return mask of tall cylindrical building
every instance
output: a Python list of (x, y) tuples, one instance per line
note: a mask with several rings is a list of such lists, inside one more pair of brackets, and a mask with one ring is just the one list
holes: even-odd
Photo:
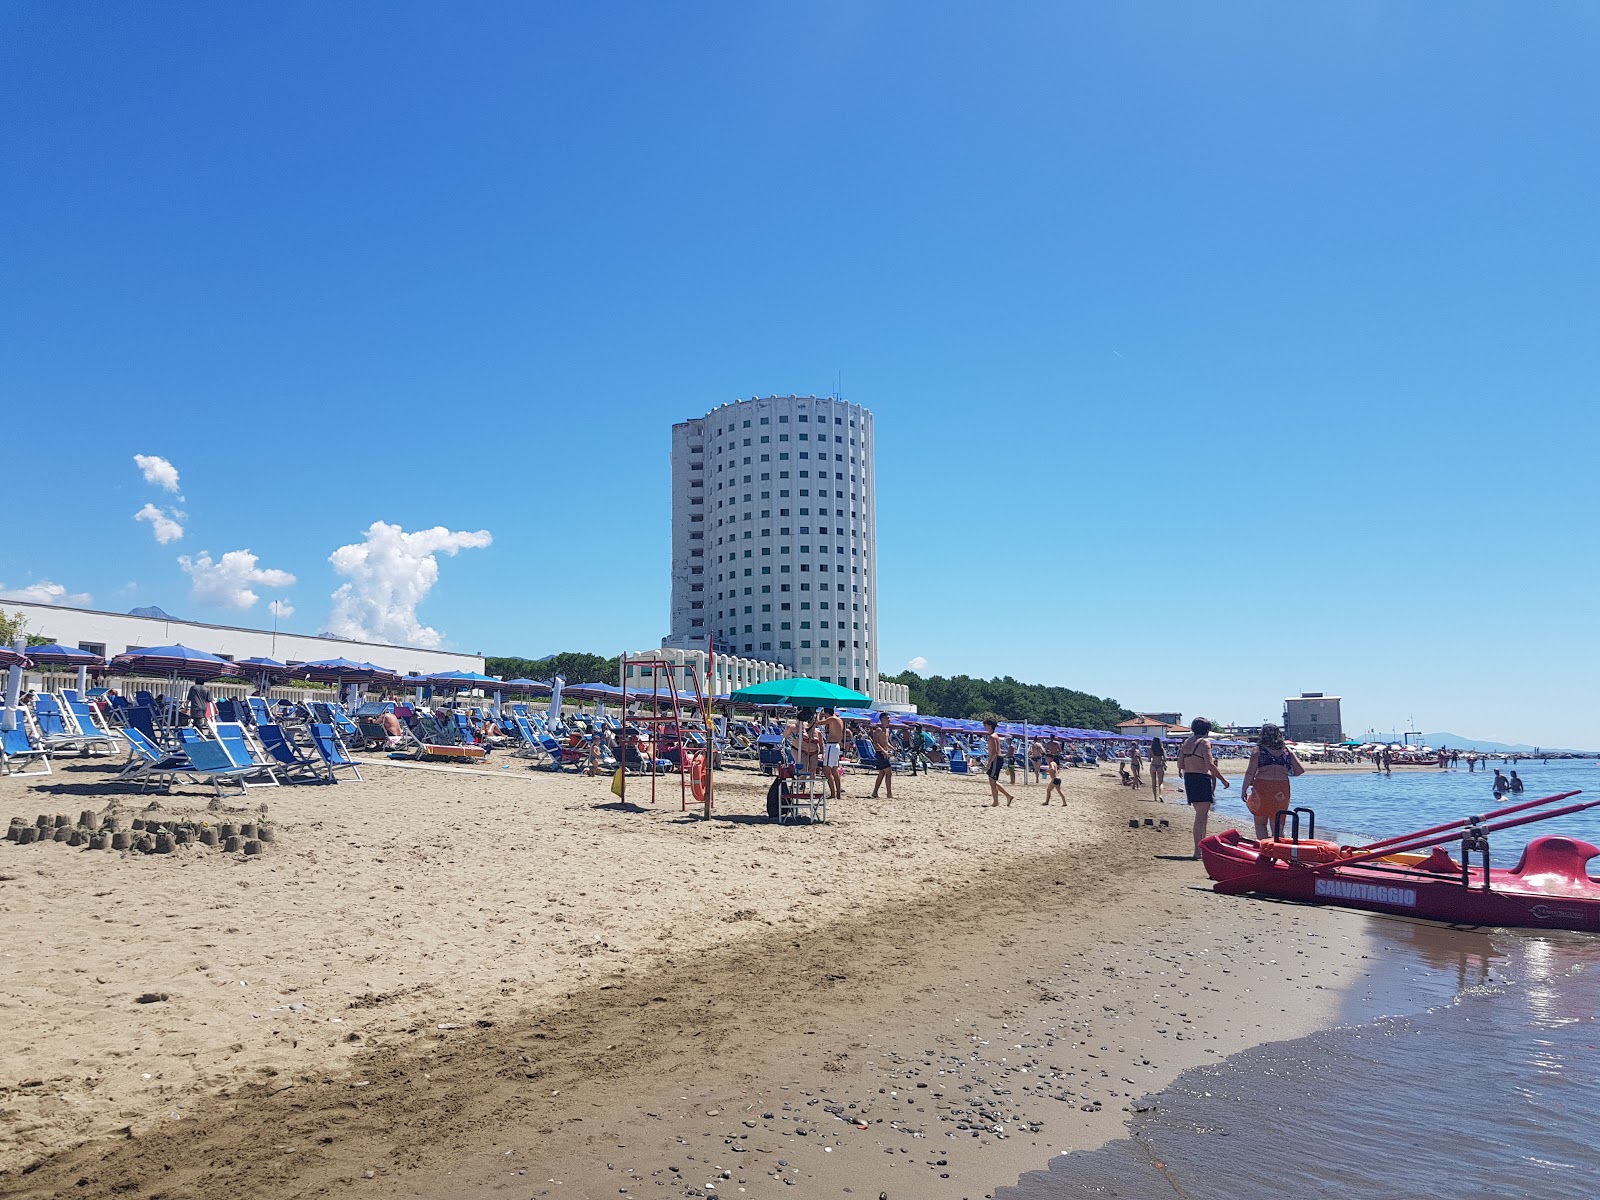
[(718, 652), (780, 663), (795, 672), (875, 695), (878, 673), (873, 417), (866, 409), (839, 399), (807, 396), (773, 396), (733, 402), (673, 427), (672, 462), (673, 528), (671, 631), (664, 645), (702, 649), (710, 636)]

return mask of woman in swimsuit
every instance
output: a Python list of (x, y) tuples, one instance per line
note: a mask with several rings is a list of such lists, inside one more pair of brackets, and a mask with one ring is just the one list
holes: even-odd
[(1184, 782), (1186, 798), (1194, 813), (1194, 857), (1197, 861), (1201, 856), (1199, 846), (1205, 836), (1209, 816), (1215, 797), (1215, 783), (1220, 782), (1225, 789), (1231, 786), (1218, 767), (1212, 753), (1209, 737), (1212, 727), (1210, 722), (1203, 717), (1193, 720), (1191, 736), (1182, 743), (1179, 752), (1179, 766)]
[(1149, 757), (1150, 778), (1154, 800), (1160, 802), (1164, 801), (1161, 791), (1163, 785), (1166, 768), (1166, 753), (1164, 744), (1159, 737), (1153, 737), (1150, 742)]
[(1267, 723), (1262, 729), (1246, 770), (1242, 787), (1242, 796), (1254, 819), (1255, 835), (1258, 840), (1268, 836), (1272, 820), (1278, 812), (1288, 811), (1291, 806), (1291, 778), (1306, 772), (1293, 750), (1286, 746), (1281, 728)]

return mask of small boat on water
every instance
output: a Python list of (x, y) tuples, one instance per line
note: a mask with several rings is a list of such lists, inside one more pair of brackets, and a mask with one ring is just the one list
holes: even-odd
[[(1231, 829), (1205, 838), (1199, 849), (1217, 893), (1261, 895), (1311, 903), (1328, 904), (1462, 924), (1600, 931), (1600, 880), (1589, 874), (1588, 863), (1600, 855), (1600, 847), (1566, 836), (1541, 836), (1528, 843), (1515, 867), (1504, 869), (1490, 867), (1489, 835), (1505, 829), (1564, 816), (1600, 805), (1598, 800), (1546, 808), (1580, 794), (1574, 791), (1529, 801), (1355, 848), (1315, 839), (1315, 813), (1304, 808), (1277, 817), (1273, 837), (1254, 841)], [(1445, 845), (1459, 841), (1459, 858), (1452, 857)], [(1300, 838), (1302, 814), (1309, 820), (1306, 838)], [(1513, 814), (1543, 809), (1511, 820)]]

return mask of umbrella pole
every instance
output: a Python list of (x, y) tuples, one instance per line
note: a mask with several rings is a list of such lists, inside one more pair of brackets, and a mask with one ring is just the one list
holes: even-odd
[[(16, 727), (17, 719), (17, 711), (21, 689), (22, 669), (20, 663), (9, 668), (5, 694), (5, 708), (0, 714), (0, 727), (9, 730)], [(19, 633), (14, 640), (13, 647), (18, 655), (24, 654), (27, 644), (26, 634)]]
[(709, 821), (713, 810), (713, 780), (716, 761), (716, 747), (712, 697), (714, 692), (714, 642), (708, 635), (708, 645), (705, 677), (706, 693), (700, 698), (702, 711), (706, 726), (707, 752), (705, 767), (705, 791), (703, 817)]

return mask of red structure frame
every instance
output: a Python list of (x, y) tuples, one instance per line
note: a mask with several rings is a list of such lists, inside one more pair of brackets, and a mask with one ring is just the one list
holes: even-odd
[[(628, 724), (639, 724), (648, 727), (651, 737), (650, 772), (652, 805), (656, 802), (657, 752), (661, 745), (663, 728), (671, 726), (678, 741), (678, 769), (681, 809), (687, 811), (691, 788), (685, 735), (688, 731), (674, 676), (675, 662), (660, 658), (623, 659), (621, 708), (623, 729), (618, 740), (624, 766), (627, 758), (626, 750), (632, 739)], [(695, 699), (705, 720), (706, 737), (704, 817), (709, 818), (712, 810), (711, 778), (715, 760), (715, 741), (708, 696), (702, 688), (698, 672), (691, 670)], [(652, 711), (629, 716), (629, 668), (639, 668), (641, 676), (648, 669), (650, 681), (649, 696)], [(627, 773), (624, 769), (619, 799), (626, 803)], [(663, 697), (660, 677), (664, 674), (669, 697)], [(669, 708), (662, 709), (664, 698)]]

